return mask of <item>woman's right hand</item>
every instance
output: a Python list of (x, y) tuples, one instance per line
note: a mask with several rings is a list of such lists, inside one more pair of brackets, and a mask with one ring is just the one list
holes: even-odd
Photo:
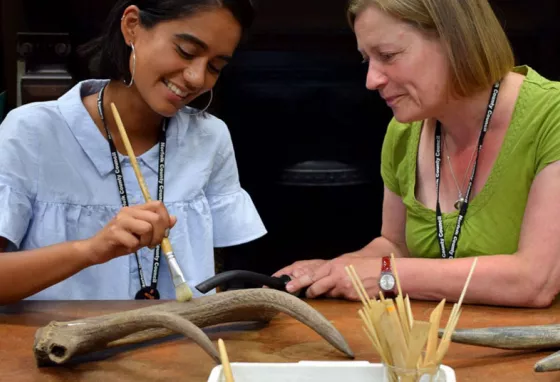
[(86, 245), (87, 251), (86, 255), (91, 260), (92, 265), (104, 263), (117, 257), (133, 253), (144, 247), (148, 247), (153, 248), (159, 245), (168, 232), (176, 223), (176, 217), (170, 216), (166, 208), (162, 202), (158, 201), (152, 201), (144, 204), (130, 207), (123, 207), (115, 217), (100, 231), (94, 236), (86, 241)]

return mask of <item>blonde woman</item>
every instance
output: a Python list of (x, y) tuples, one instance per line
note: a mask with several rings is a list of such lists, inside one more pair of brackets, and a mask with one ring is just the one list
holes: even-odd
[(277, 272), (294, 278), (287, 288), (292, 292), (307, 287), (307, 297), (323, 296), (357, 299), (343, 266), (354, 264), (371, 296), (382, 290), (387, 295), (395, 292), (393, 270), (387, 256), (394, 252), (403, 291), (415, 299), (456, 300), (459, 296), (474, 256), (480, 257), (465, 300), (471, 303), (534, 307), (549, 306), (560, 289), (560, 202), (560, 83), (549, 81), (527, 66), (515, 67), (510, 43), (486, 0), (352, 0), (348, 10), (348, 17), (357, 39), (357, 46), (368, 66), (366, 88), (378, 92), (395, 114), (384, 139), (381, 173), (385, 186), (381, 235), (363, 248), (330, 261), (318, 260), (297, 262)]

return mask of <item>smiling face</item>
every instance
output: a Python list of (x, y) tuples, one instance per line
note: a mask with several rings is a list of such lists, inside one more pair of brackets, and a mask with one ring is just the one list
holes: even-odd
[[(149, 29), (144, 28), (138, 21), (138, 9), (133, 6), (125, 11), (122, 29), (125, 40), (133, 42), (136, 54), (136, 61), (134, 73), (134, 85), (145, 102), (157, 113), (164, 116), (171, 116), (184, 106), (200, 95), (210, 90), (215, 85), (220, 73), (233, 54), (241, 38), (242, 30), (240, 25), (229, 10), (221, 8), (200, 12), (190, 16), (170, 21), (161, 22)], [(131, 57), (131, 72), (134, 64)]]
[(391, 16), (374, 6), (370, 6), (364, 10), (357, 16), (354, 26), (358, 44), (358, 48), (368, 65), (366, 87), (371, 90), (378, 90), (381, 96), (392, 109), (395, 117), (398, 121), (403, 123), (421, 120), (436, 115), (448, 99), (449, 67), (447, 58), (443, 46), (438, 38), (430, 36), (409, 24)]

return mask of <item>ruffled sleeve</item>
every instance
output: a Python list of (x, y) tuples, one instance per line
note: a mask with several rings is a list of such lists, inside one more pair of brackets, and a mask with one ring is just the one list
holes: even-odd
[(248, 242), (263, 236), (267, 232), (252, 200), (248, 193), (241, 188), (235, 155), (229, 131), (224, 123), (222, 131), (217, 159), (213, 167), (209, 182), (206, 189), (206, 194), (210, 205), (213, 222), (214, 247), (224, 247), (236, 245)]
[(37, 134), (34, 134), (30, 121), (24, 123), (25, 107), (11, 111), (0, 126), (0, 236), (7, 238), (14, 246), (19, 247), (24, 237), (32, 217), (32, 205), (37, 191), (38, 167), (38, 141)]

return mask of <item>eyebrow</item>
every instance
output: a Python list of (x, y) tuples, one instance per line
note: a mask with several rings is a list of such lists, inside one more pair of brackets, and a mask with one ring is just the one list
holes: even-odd
[[(199, 47), (205, 51), (206, 51), (210, 48), (208, 46), (205, 42), (198, 38), (190, 34), (186, 33), (182, 33), (178, 34), (175, 34), (175, 37), (184, 41), (192, 43), (199, 46)], [(227, 55), (220, 55), (217, 57), (227, 62), (231, 61), (232, 57)]]

